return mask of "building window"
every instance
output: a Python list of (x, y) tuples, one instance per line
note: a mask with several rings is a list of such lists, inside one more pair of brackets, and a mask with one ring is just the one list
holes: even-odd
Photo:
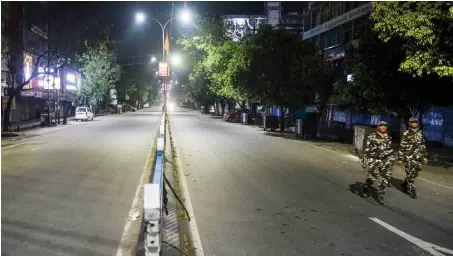
[(339, 44), (340, 40), (340, 27), (337, 27), (333, 29), (330, 32), (330, 44), (331, 46)]
[(343, 36), (342, 41), (347, 45), (352, 38), (352, 22), (348, 22), (342, 25), (342, 32)]
[(330, 19), (332, 19), (340, 15), (340, 9), (341, 3), (335, 3), (337, 4), (332, 4), (331, 8), (331, 12)]
[(324, 5), (321, 10), (322, 15), (321, 19), (321, 23), (327, 22), (330, 19), (329, 14), (330, 11), (328, 5)]
[(321, 46), (320, 44), (321, 49), (322, 49), (326, 48), (330, 46), (329, 41), (329, 32), (324, 32), (326, 33), (322, 33), (320, 37), (320, 38), (321, 43), (320, 41)]
[(311, 19), (311, 13), (307, 14), (309, 15), (305, 15), (303, 23), (304, 29), (306, 31), (310, 30), (312, 28)]
[(313, 28), (320, 24), (321, 24), (321, 14), (320, 9), (315, 9), (312, 13), (312, 18), (311, 16), (312, 21), (312, 25), (311, 27)]

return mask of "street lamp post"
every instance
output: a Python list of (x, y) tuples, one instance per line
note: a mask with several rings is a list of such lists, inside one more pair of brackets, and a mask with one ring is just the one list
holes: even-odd
[[(165, 29), (169, 22), (173, 20), (173, 16), (163, 24), (158, 20), (152, 17), (151, 18), (151, 19), (157, 22), (160, 26), (162, 30), (162, 61), (165, 61)], [(181, 18), (185, 21), (191, 20), (191, 16), (187, 9), (182, 13)], [(146, 16), (142, 13), (137, 13), (135, 18), (138, 23), (144, 22)], [(166, 110), (167, 94), (167, 90), (165, 85), (165, 80), (168, 80), (167, 76), (166, 78), (165, 76), (163, 86), (164, 84), (164, 111)], [(168, 64), (168, 54), (167, 56), (167, 66)], [(168, 72), (168, 67), (167, 70)]]
[(161, 22), (154, 18), (150, 18), (153, 20), (157, 22), (160, 26), (162, 30), (162, 61), (163, 61), (166, 59), (164, 58), (165, 54), (165, 29), (168, 24), (173, 18), (174, 17), (170, 18), (163, 26)]

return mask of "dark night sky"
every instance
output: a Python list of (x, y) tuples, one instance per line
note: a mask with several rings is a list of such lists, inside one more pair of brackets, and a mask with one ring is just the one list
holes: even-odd
[[(167, 1), (155, 2), (141, 2), (123, 1), (121, 2), (40, 2), (48, 8), (46, 12), (56, 14), (63, 18), (64, 29), (69, 31), (73, 30), (80, 29), (83, 36), (90, 36), (88, 32), (84, 32), (83, 28), (89, 26), (93, 34), (102, 24), (109, 24), (113, 25), (111, 32), (111, 38), (120, 42), (118, 49), (119, 63), (141, 62), (150, 57), (144, 57), (153, 54), (160, 54), (162, 50), (161, 28), (156, 22), (148, 19), (145, 24), (139, 25), (135, 24), (134, 16), (137, 11), (143, 12), (148, 16), (155, 17), (162, 22), (167, 21), (171, 13), (172, 2)], [(264, 2), (260, 1), (213, 2), (186, 2), (189, 9), (200, 16), (217, 17), (223, 15), (246, 14), (264, 14)], [(300, 11), (304, 2), (283, 2), (284, 11)], [(173, 25), (173, 31), (184, 30), (186, 25), (176, 21)], [(175, 16), (184, 6), (184, 2), (174, 2), (175, 8)], [(172, 40), (172, 45), (176, 42)], [(176, 49), (172, 46), (173, 51)]]
[[(135, 24), (134, 15), (137, 11), (142, 11), (148, 16), (153, 16), (164, 23), (170, 16), (172, 2), (134, 2), (46, 2), (58, 10), (63, 7), (66, 12), (70, 13), (70, 20), (75, 19), (69, 27), (85, 24), (89, 26), (95, 26), (101, 24), (112, 24), (111, 38), (120, 41), (119, 50), (119, 57), (141, 56), (161, 52), (161, 29), (157, 23), (148, 19), (146, 23), (141, 25)], [(264, 2), (243, 2), (187, 2), (187, 5), (190, 10), (201, 16), (218, 16), (230, 14), (260, 14), (264, 13)], [(175, 6), (175, 14), (184, 7), (184, 2), (174, 2)], [(174, 30), (179, 29), (184, 30), (184, 25), (178, 22), (174, 22), (173, 26)]]

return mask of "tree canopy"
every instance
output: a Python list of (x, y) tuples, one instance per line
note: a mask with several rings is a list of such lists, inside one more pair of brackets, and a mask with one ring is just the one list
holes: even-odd
[(400, 64), (405, 58), (405, 52), (402, 40), (395, 38), (385, 42), (379, 39), (379, 36), (371, 31), (366, 31), (360, 40), (358, 48), (354, 48), (350, 45), (345, 61), (346, 70), (353, 76), (353, 81), (347, 82), (343, 79), (339, 81), (335, 84), (335, 90), (340, 99), (348, 103), (356, 109), (376, 113), (382, 112), (399, 114), (403, 116), (410, 112), (414, 113), (420, 110), (426, 109), (429, 105), (448, 105), (451, 101), (448, 95), (449, 85), (452, 81), (447, 78), (440, 78), (433, 74), (422, 77), (414, 77), (410, 74), (398, 71)]
[(93, 44), (85, 43), (86, 49), (84, 53), (79, 58), (81, 65), (81, 69), (84, 79), (80, 89), (79, 87), (78, 96), (86, 103), (95, 106), (104, 106), (109, 101), (110, 95), (110, 90), (115, 88), (115, 84), (118, 82), (120, 75), (120, 68), (113, 59), (112, 54), (116, 43), (112, 41), (102, 39)]
[(392, 1), (386, 2), (373, 2), (373, 10), (371, 17), (374, 23), (373, 28), (378, 33), (380, 38), (387, 42), (392, 39), (397, 38), (402, 40), (402, 46), (405, 50), (405, 57), (400, 64), (400, 69), (405, 72), (421, 77), (427, 75), (434, 74), (440, 77), (453, 77), (453, 2), (443, 1), (406, 1), (404, 2)]

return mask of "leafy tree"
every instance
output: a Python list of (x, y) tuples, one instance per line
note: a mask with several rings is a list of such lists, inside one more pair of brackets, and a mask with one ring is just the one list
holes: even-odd
[(209, 107), (215, 102), (217, 95), (213, 93), (209, 86), (210, 86), (210, 81), (208, 78), (206, 69), (201, 65), (195, 65), (193, 72), (189, 76), (189, 84), (185, 88), (185, 92), (188, 98), (190, 98), (194, 100), (204, 107), (205, 114), (209, 112)]
[(371, 17), (374, 22), (374, 30), (379, 33), (380, 38), (387, 42), (394, 38), (402, 39), (402, 46), (405, 50), (405, 59), (403, 59), (399, 66), (402, 71), (421, 77), (425, 75), (434, 74), (440, 77), (453, 77), (453, 2), (443, 1), (431, 1), (427, 2), (419, 1), (415, 2), (411, 1), (406, 2), (391, 1), (387, 2), (373, 2), (373, 10)]
[(400, 63), (405, 59), (405, 52), (401, 41), (396, 38), (390, 40), (386, 43), (379, 39), (378, 34), (367, 31), (360, 40), (359, 48), (349, 48), (345, 61), (345, 65), (349, 73), (353, 75), (354, 79), (351, 83), (343, 80), (338, 81), (335, 86), (336, 95), (340, 99), (349, 103), (357, 110), (368, 111), (374, 113), (393, 113), (407, 119), (411, 115), (415, 116), (417, 112), (422, 111), (432, 105), (447, 105), (451, 103), (448, 91), (451, 86), (451, 80), (447, 78), (439, 78), (433, 74), (422, 77), (413, 77), (412, 75), (398, 71)]
[[(230, 78), (231, 70), (229, 73), (227, 70), (234, 67), (232, 59), (236, 51), (241, 47), (229, 39), (225, 34), (224, 28), (220, 21), (212, 21), (200, 20), (194, 30), (186, 34), (184, 38), (178, 42), (189, 57), (194, 67), (192, 74), (192, 81), (197, 81), (185, 89), (186, 93), (193, 89), (195, 94), (200, 93), (208, 98), (206, 102), (212, 101), (212, 97), (220, 101), (222, 107), (222, 111), (221, 115), (223, 115), (226, 102), (232, 100), (239, 101), (243, 101), (247, 100), (247, 94), (239, 92)], [(196, 95), (195, 99), (202, 99)], [(207, 89), (212, 90), (209, 94)]]
[[(283, 114), (289, 106), (313, 104), (315, 95), (319, 87), (319, 77), (323, 74), (322, 65), (323, 61), (322, 56), (318, 55), (315, 45), (309, 41), (303, 41), (296, 33), (283, 29), (276, 30), (269, 26), (262, 26), (255, 35), (251, 36), (250, 40), (245, 42), (241, 45), (242, 51), (235, 57), (239, 60), (237, 73), (233, 79), (240, 81), (240, 85), (245, 86), (245, 90), (250, 92), (253, 95), (258, 95), (265, 104), (272, 104), (281, 107)], [(284, 119), (281, 117), (281, 131), (284, 131)]]
[(143, 102), (147, 102), (151, 105), (156, 105), (159, 101), (160, 92), (160, 88), (157, 86), (151, 86), (150, 91), (149, 89), (148, 97), (147, 101), (145, 101)]
[(112, 54), (116, 43), (102, 38), (97, 43), (93, 44), (86, 43), (86, 50), (79, 58), (81, 65), (81, 70), (84, 76), (84, 82), (78, 92), (78, 96), (82, 99), (82, 101), (95, 107), (94, 108), (105, 105), (110, 100), (110, 89), (114, 89), (116, 84), (119, 79), (120, 72), (120, 68), (112, 58)]

